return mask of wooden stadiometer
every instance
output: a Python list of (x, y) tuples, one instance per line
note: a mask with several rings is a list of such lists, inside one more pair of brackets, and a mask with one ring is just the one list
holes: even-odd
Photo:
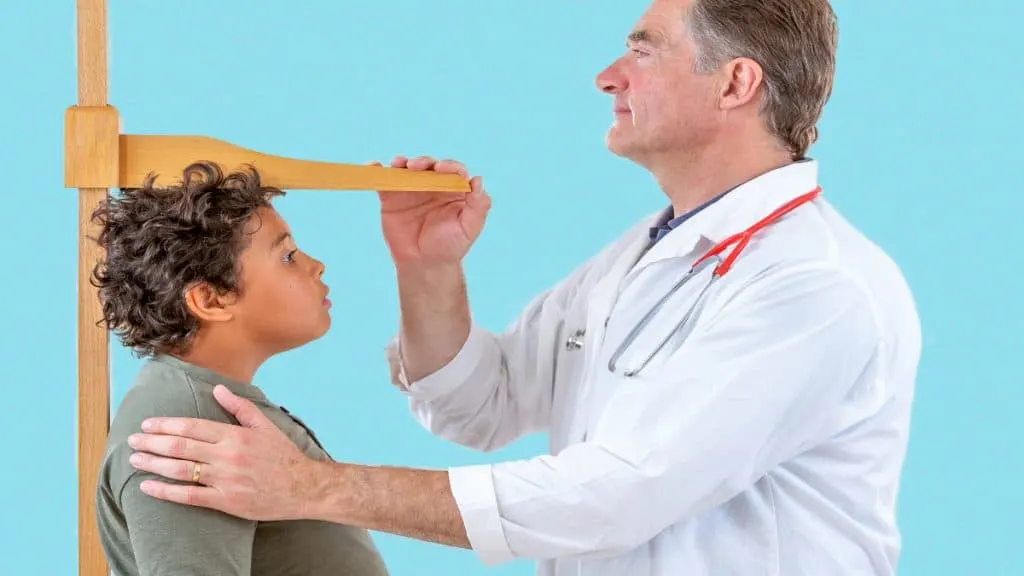
[(77, 433), (78, 501), (78, 559), (80, 576), (107, 576), (108, 569), (100, 542), (95, 514), (94, 495), (109, 425), (109, 335), (101, 323), (102, 313), (96, 290), (90, 283), (91, 272), (103, 253), (93, 240), (98, 234), (90, 216), (111, 188), (139, 187), (150, 172), (161, 178), (179, 178), (186, 166), (201, 159), (219, 164), (225, 173), (247, 163), (258, 169), (265, 184), (283, 189), (349, 190), (385, 190), (469, 193), (469, 181), (458, 175), (375, 166), (313, 161), (265, 154), (210, 137), (182, 135), (145, 135), (121, 134), (119, 112), (108, 103), (107, 0), (76, 0), (77, 20), (77, 104), (68, 108), (65, 115), (65, 187), (78, 189), (79, 203), (77, 335), (78, 371)]

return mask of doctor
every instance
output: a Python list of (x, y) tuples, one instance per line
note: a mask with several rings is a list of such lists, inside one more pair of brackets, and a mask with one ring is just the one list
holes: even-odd
[[(914, 302), (896, 265), (837, 212), (819, 187), (818, 164), (805, 156), (833, 82), (837, 31), (827, 0), (655, 0), (628, 37), (627, 50), (596, 78), (615, 110), (608, 148), (650, 170), (671, 206), (629, 227), (622, 236), (536, 299), (502, 333), (489, 332), (472, 321), (460, 262), (481, 231), (490, 203), (478, 176), (468, 196), (381, 193), (383, 230), (395, 262), (401, 301), (401, 331), (388, 349), (394, 383), (409, 397), (414, 417), (441, 438), (487, 452), (530, 432), (549, 432), (550, 456), (438, 471), (314, 462), (304, 458), (249, 402), (218, 389), (219, 399), (242, 426), (183, 419), (153, 420), (133, 439), (138, 467), (181, 482), (149, 483), (142, 488), (155, 497), (260, 520), (304, 518), (338, 522), (471, 549), (489, 566), (515, 558), (534, 558), (542, 575), (890, 575), (896, 572), (901, 540), (895, 514), (921, 342)], [(467, 173), (458, 162), (396, 158), (392, 166)]]

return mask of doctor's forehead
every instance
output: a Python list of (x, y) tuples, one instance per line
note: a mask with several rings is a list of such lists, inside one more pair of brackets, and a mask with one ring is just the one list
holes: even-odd
[(665, 47), (680, 39), (685, 29), (685, 14), (690, 4), (690, 0), (656, 0), (640, 17), (627, 38), (627, 44), (642, 44), (654, 47)]

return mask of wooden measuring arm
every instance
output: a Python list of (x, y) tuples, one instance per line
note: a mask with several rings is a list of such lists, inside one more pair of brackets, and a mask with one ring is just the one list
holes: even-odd
[(385, 167), (304, 160), (261, 153), (210, 137), (182, 135), (140, 135), (120, 134), (118, 112), (112, 107), (71, 106), (65, 114), (65, 188), (126, 188), (141, 187), (148, 174), (155, 174), (158, 183), (162, 179), (177, 179), (187, 165), (203, 160), (218, 163), (226, 173), (247, 164), (258, 170), (263, 184), (281, 189), (422, 191), (429, 192), (470, 192), (469, 180), (458, 175)]

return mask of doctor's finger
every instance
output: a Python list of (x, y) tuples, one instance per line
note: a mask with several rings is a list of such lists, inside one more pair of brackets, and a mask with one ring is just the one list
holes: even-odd
[(158, 434), (179, 436), (209, 443), (215, 443), (231, 437), (239, 427), (231, 424), (196, 418), (178, 417), (153, 417), (143, 421), (141, 427), (144, 433), (152, 435)]
[(171, 502), (209, 508), (230, 513), (225, 504), (225, 499), (222, 493), (217, 489), (203, 486), (177, 485), (150, 480), (141, 482), (140, 488), (146, 494), (156, 498)]
[(131, 465), (138, 470), (152, 473), (164, 478), (186, 482), (192, 482), (207, 485), (213, 484), (217, 478), (217, 468), (209, 464), (199, 462), (160, 457), (139, 452), (132, 454), (129, 459)]
[(164, 457), (185, 459), (203, 462), (211, 461), (216, 445), (204, 442), (176, 436), (171, 436), (147, 434), (132, 434), (128, 440), (129, 446), (138, 452), (144, 452)]
[(441, 173), (453, 173), (458, 174), (464, 177), (468, 177), (468, 172), (464, 164), (455, 160), (449, 159), (444, 159), (435, 163), (434, 167), (434, 171)]
[(411, 170), (428, 170), (433, 169), (437, 160), (429, 156), (418, 156), (408, 160), (405, 167)]

